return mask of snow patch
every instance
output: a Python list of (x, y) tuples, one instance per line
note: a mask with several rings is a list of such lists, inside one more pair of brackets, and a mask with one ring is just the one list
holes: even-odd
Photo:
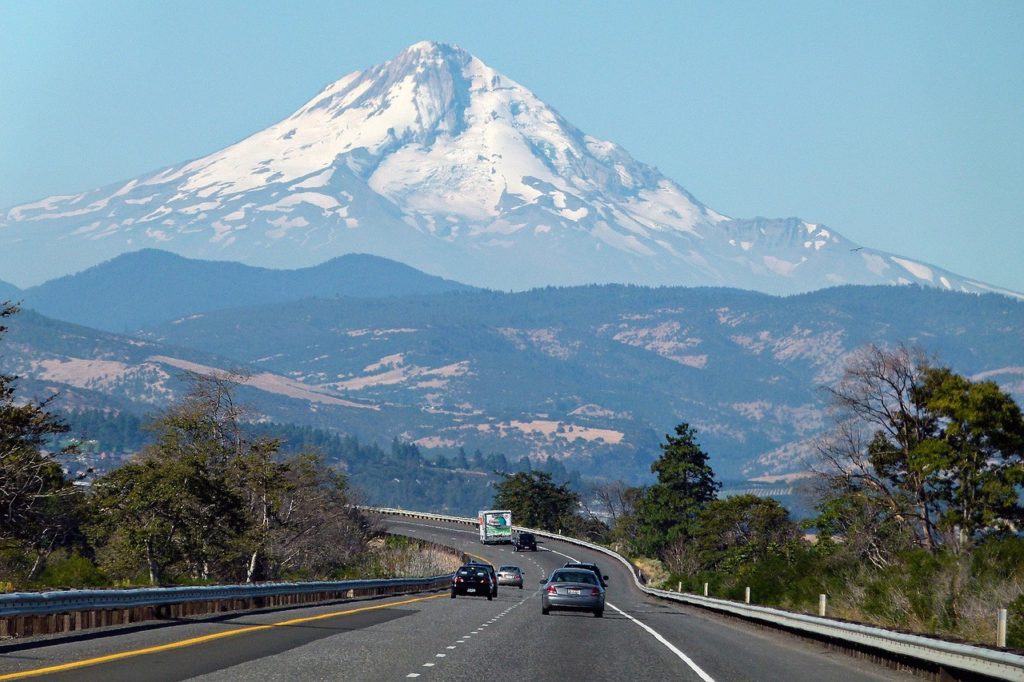
[(800, 264), (788, 261), (769, 255), (762, 256), (763, 263), (771, 270), (777, 274), (788, 277), (792, 275), (795, 269)]
[(933, 273), (930, 268), (922, 264), (895, 256), (890, 256), (891, 260), (901, 266), (915, 277), (929, 282), (933, 282)]
[(329, 168), (324, 171), (314, 176), (308, 178), (300, 182), (293, 184), (288, 187), (289, 191), (293, 191), (297, 189), (314, 189), (323, 187), (328, 185), (334, 173), (334, 168)]

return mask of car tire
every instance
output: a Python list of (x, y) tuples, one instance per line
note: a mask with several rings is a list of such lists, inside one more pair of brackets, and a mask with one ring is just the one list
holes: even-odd
[(453, 591), (452, 590), (450, 597), (451, 599), (455, 599), (456, 597), (456, 593)]
[(520, 591), (521, 590), (523, 589), (523, 585), (521, 583), (519, 586)]
[(594, 616), (598, 618), (602, 618), (603, 616), (603, 609), (599, 609), (594, 611)]
[(493, 600), (493, 596), (489, 594), (488, 594), (487, 598), (489, 601)]
[(548, 608), (546, 608), (542, 607), (542, 615), (549, 615), (550, 611)]

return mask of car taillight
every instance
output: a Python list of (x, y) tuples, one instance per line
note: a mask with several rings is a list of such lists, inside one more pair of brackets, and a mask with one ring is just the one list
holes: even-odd
[(594, 596), (599, 596), (600, 594), (600, 590), (596, 587), (591, 589), (591, 595)]
[(460, 577), (455, 577), (457, 578), (454, 578), (453, 582), (458, 583), (462, 583), (463, 581), (464, 580)]
[(555, 585), (549, 585), (545, 591), (549, 594), (557, 594), (557, 590)]

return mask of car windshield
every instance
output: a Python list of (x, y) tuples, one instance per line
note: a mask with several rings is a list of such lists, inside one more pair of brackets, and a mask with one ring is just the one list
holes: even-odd
[(556, 573), (551, 580), (554, 582), (563, 583), (567, 582), (582, 583), (596, 585), (597, 583), (596, 577), (592, 572), (586, 571), (566, 571)]
[(511, 572), (516, 573), (520, 572), (519, 567), (513, 566), (502, 566), (499, 570), (503, 572)]

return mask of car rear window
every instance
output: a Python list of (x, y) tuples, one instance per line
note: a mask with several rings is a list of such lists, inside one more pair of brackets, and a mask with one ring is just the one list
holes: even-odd
[(592, 572), (586, 571), (557, 572), (553, 579), (556, 582), (571, 582), (591, 584), (593, 585), (597, 584), (596, 577)]

